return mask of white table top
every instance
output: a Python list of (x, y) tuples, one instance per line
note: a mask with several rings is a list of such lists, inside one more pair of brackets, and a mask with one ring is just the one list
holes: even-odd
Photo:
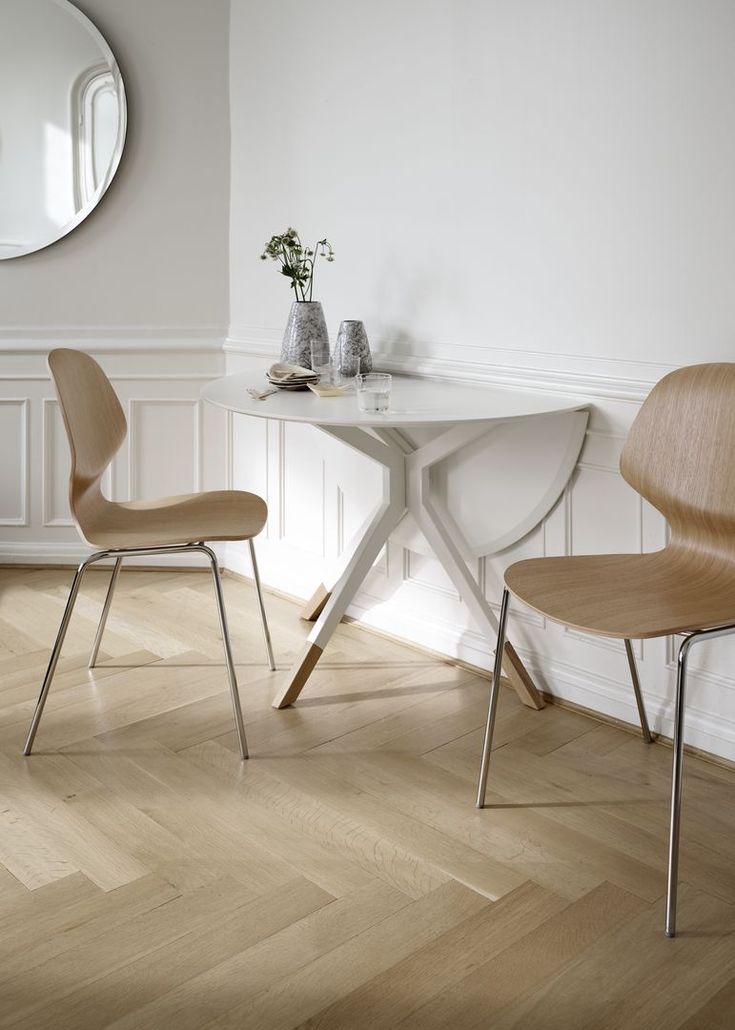
[(311, 391), (280, 391), (262, 400), (253, 399), (247, 392), (248, 387), (267, 388), (265, 372), (270, 363), (265, 358), (247, 358), (247, 370), (212, 381), (201, 392), (202, 399), (229, 410), (258, 417), (328, 426), (397, 427), (515, 419), (558, 412), (573, 411), (586, 407), (588, 402), (574, 396), (549, 394), (522, 389), (469, 384), (433, 379), (393, 375), (390, 411), (384, 414), (359, 412), (354, 392), (337, 397), (321, 398)]

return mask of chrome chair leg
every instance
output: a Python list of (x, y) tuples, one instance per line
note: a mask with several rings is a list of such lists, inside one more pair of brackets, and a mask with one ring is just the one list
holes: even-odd
[(276, 667), (274, 659), (270, 634), (267, 619), (258, 567), (254, 542), (252, 538), (248, 541), (250, 550), (250, 554), (261, 620), (267, 655), (269, 667), (271, 671), (275, 671)]
[(506, 626), (509, 603), (509, 591), (504, 589), (501, 604), (494, 665), (491, 685), (487, 718), (483, 746), (476, 804), (477, 808), (484, 808), (489, 763), (497, 706), (499, 699)]
[(65, 608), (38, 699), (32, 718), (25, 744), (22, 753), (27, 756), (31, 754), (35, 738), (58, 662), (83, 576), (88, 566), (106, 555), (102, 552), (94, 554), (81, 562), (74, 576)]
[(221, 579), (216, 556), (213, 550), (202, 543), (197, 548), (208, 555), (211, 566), (226, 663), (228, 672), (232, 702), (240, 750), (242, 759), (248, 759), (248, 751), (245, 730), (241, 708), (237, 682), (232, 653), (225, 609)]
[(100, 619), (89, 660), (88, 665), (90, 669), (95, 667), (114, 592), (121, 567), (123, 558), (120, 556), (116, 558), (102, 610)]
[(670, 938), (675, 937), (678, 879), (679, 849), (682, 785), (683, 761), (683, 734), (687, 655), (693, 637), (688, 637), (681, 644), (678, 657), (673, 748), (671, 804), (665, 930), (666, 936)]
[(672, 938), (676, 932), (676, 921), (682, 786), (684, 747), (684, 710), (688, 653), (693, 645), (702, 641), (718, 638), (735, 633), (735, 624), (716, 628), (695, 631), (686, 636), (680, 646), (678, 657), (673, 746), (671, 808), (670, 824), (665, 929), (666, 936)]
[(627, 659), (633, 685), (643, 738), (647, 743), (651, 743), (655, 742), (655, 737), (651, 732), (648, 721), (638, 675), (635, 658), (630, 640), (626, 638), (624, 641)]

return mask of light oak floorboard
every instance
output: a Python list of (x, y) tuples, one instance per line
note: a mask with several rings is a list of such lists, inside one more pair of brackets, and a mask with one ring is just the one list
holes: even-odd
[[(110, 571), (92, 571), (86, 578), (31, 759), (19, 755), (71, 579), (68, 570), (0, 569), (0, 1026), (36, 1030), (158, 1029), (363, 1030), (370, 1028), (533, 1030), (726, 1030), (735, 1024), (735, 773), (692, 757), (685, 762), (680, 937), (668, 942), (662, 933), (671, 750), (551, 704), (539, 713), (523, 707), (510, 689), (502, 691), (490, 769), (487, 810), (472, 806), (488, 692), (488, 680), (349, 624), (340, 626), (296, 707), (272, 710), (273, 677), (266, 665), (252, 586), (228, 577), (224, 584), (252, 760), (239, 760), (210, 580), (197, 572), (122, 571), (96, 670), (85, 667)], [(293, 601), (266, 597), (280, 671), (302, 650), (308, 629)]]

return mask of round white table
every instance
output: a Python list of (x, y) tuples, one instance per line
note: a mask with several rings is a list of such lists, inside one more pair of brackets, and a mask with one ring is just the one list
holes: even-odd
[[(475, 553), (496, 553), (520, 539), (540, 522), (560, 496), (575, 466), (584, 438), (588, 417), (587, 403), (579, 398), (515, 389), (394, 375), (390, 409), (386, 414), (360, 412), (354, 393), (322, 399), (310, 391), (280, 391), (261, 400), (251, 398), (247, 388), (263, 388), (265, 361), (261, 358), (246, 359), (244, 371), (212, 381), (202, 391), (202, 399), (226, 409), (251, 416), (313, 425), (381, 465), (383, 472), (383, 494), (378, 505), (360, 529), (331, 581), (320, 585), (305, 609), (305, 617), (316, 620), (304, 649), (277, 690), (273, 703), (279, 709), (295, 702), (347, 608), (390, 535), (405, 521), (414, 521), (482, 629), (495, 635), (498, 622), (465, 561)], [(506, 432), (502, 446), (504, 477), (497, 485), (496, 497), (509, 499), (512, 520), (495, 539), (469, 545), (439, 492), (432, 488), (432, 471), (451, 456), (492, 432)], [(510, 643), (504, 652), (504, 669), (524, 703), (539, 709), (544, 702)], [(419, 427), (436, 429), (437, 434), (421, 445), (412, 442), (410, 431)]]

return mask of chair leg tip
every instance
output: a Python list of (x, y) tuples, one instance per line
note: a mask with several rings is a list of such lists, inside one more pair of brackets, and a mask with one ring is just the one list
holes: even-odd
[(676, 935), (676, 933), (674, 929), (666, 929), (665, 932), (665, 936), (669, 939), (673, 939)]

